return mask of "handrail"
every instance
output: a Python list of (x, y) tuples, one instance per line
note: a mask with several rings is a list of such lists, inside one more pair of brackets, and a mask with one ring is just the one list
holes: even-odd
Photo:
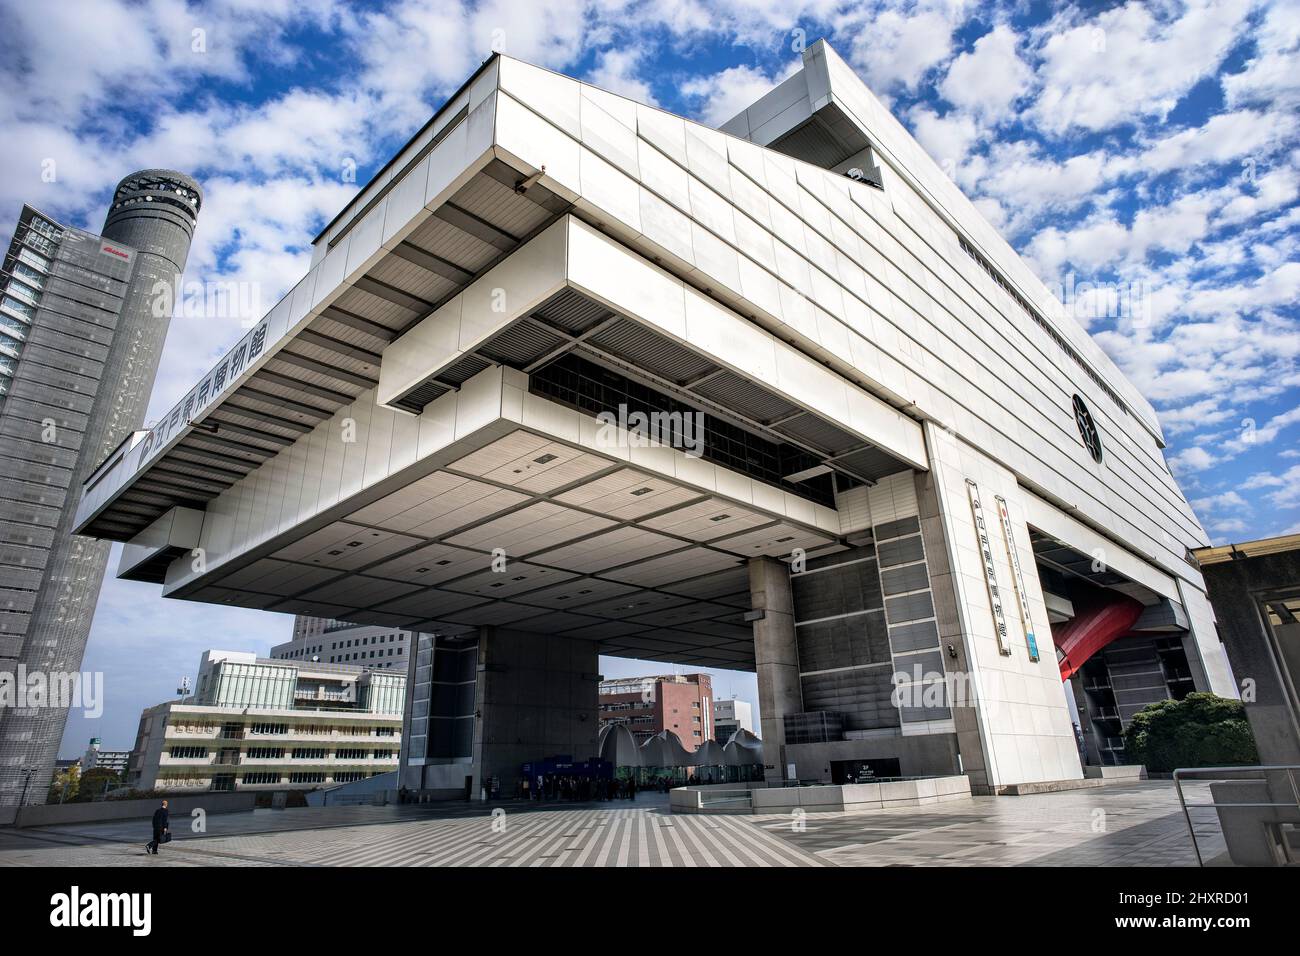
[(706, 805), (728, 803), (738, 804), (742, 803), (752, 808), (752, 798), (751, 791), (747, 789), (741, 790), (709, 790), (697, 789), (692, 792), (697, 793), (697, 805), (702, 808)]
[[(1199, 868), (1204, 866), (1189, 809), (1248, 808), (1294, 808), (1300, 814), (1300, 789), (1297, 785), (1295, 772), (1300, 769), (1300, 765), (1249, 765), (1230, 767), (1188, 768), (1175, 769), (1172, 775)], [(1295, 803), (1260, 803), (1248, 802), (1218, 803), (1214, 801), (1200, 804), (1187, 804), (1182, 788), (1182, 780), (1197, 776), (1216, 775), (1219, 780), (1232, 779), (1226, 775), (1241, 773), (1263, 774), (1269, 772), (1286, 772)], [(1255, 778), (1267, 782), (1267, 778)]]

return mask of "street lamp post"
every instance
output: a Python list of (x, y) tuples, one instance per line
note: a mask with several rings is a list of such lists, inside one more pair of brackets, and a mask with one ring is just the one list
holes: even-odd
[(35, 772), (35, 768), (24, 768), (21, 772), (24, 777), (24, 785), (19, 803), (19, 808), (26, 806), (26, 798), (30, 782)]

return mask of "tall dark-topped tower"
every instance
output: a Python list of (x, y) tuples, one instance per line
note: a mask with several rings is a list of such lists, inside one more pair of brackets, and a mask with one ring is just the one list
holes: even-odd
[[(66, 687), (66, 676), (79, 671), (109, 552), (109, 543), (72, 534), (78, 491), (101, 461), (142, 424), (202, 200), (200, 185), (184, 173), (145, 169), (119, 182), (100, 236), (62, 224), (25, 205), (0, 273), (0, 673), (13, 674), (11, 686), (46, 681), (51, 688)], [(53, 694), (46, 700), (0, 698), (0, 823), (21, 803), (43, 803), (67, 716), (67, 699)]]

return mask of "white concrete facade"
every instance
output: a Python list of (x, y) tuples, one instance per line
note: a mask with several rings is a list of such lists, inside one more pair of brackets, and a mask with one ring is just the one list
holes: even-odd
[(724, 743), (738, 730), (744, 730), (750, 733), (754, 733), (752, 709), (750, 703), (736, 699), (715, 699), (713, 703), (714, 739)]
[(335, 712), (328, 715), (268, 708), (248, 713), (168, 701), (143, 712), (136, 747), (131, 753), (127, 783), (139, 790), (157, 789), (172, 792), (311, 789), (356, 781), (392, 771), (397, 768), (402, 715)]
[(142, 713), (127, 772), (127, 782), (136, 789), (176, 791), (305, 790), (362, 780), (397, 769), (406, 676), (391, 674), (369, 674), (359, 667), (260, 659), (253, 653), (209, 650), (202, 657), (194, 696), (149, 707)]
[[(719, 132), (507, 57), (492, 58), (317, 239), (310, 272), (152, 433), (135, 435), (88, 482), (79, 514), (80, 531), (130, 542), (119, 574), (163, 583), (165, 595), (441, 633), (501, 625), (596, 640), (601, 652), (723, 667), (753, 667), (745, 561), (832, 554), (894, 522), (920, 520), (936, 627), (948, 663), (979, 689), (973, 700), (903, 724), (895, 735), (956, 734), (966, 766), (987, 787), (1081, 776), (1035, 563), (1034, 533), (1103, 559), (1118, 576), (1185, 609), (1202, 687), (1233, 694), (1199, 572), (1185, 557), (1205, 536), (1164, 463), (1159, 426), (1148, 404), (827, 45), (810, 47), (802, 70)], [(537, 384), (565, 350), (790, 452), (813, 456), (818, 474), (834, 474), (833, 495), (732, 458), (652, 445)], [(875, 165), (882, 189), (767, 147), (833, 107), (835, 122), (871, 145), (850, 163)], [(1002, 639), (971, 509), (971, 481), (988, 513), (1005, 501), (1014, 542), (991, 528), (994, 577), (1027, 608), (1005, 607)], [(1090, 408), (1105, 452), (1096, 462), (1075, 424), (1074, 396)], [(1002, 286), (962, 247), (965, 243), (1003, 276)], [(1007, 292), (1010, 287), (1046, 319), (1038, 322)], [(886, 609), (888, 635), (907, 625)], [(894, 650), (894, 667), (916, 652)]]

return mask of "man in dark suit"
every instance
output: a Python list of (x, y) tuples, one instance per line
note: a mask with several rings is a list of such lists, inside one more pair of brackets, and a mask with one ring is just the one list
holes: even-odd
[(169, 829), (169, 821), (168, 800), (163, 800), (160, 808), (155, 811), (152, 818), (152, 826), (153, 838), (146, 846), (146, 854), (151, 853), (157, 855), (159, 846)]

